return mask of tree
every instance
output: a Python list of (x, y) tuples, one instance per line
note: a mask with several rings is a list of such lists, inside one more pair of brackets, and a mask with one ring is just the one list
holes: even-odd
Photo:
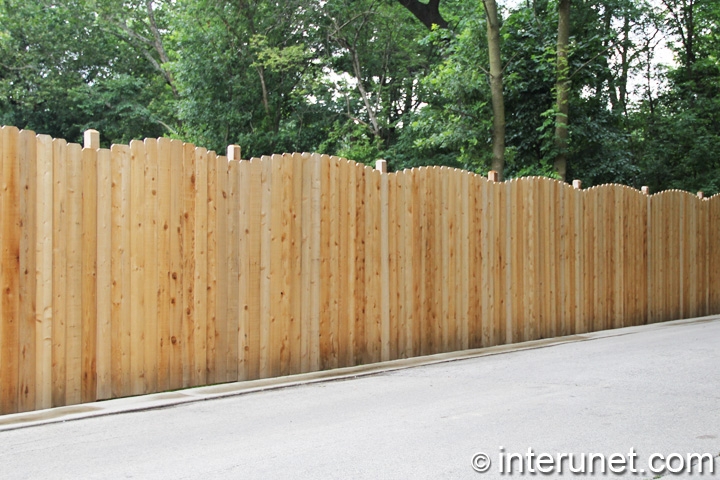
[(505, 110), (503, 92), (503, 69), (500, 50), (500, 28), (498, 16), (496, 0), (483, 0), (486, 17), (487, 38), (488, 46), (490, 69), (489, 73), (493, 116), (492, 139), (492, 160), (491, 169), (497, 171), (502, 179), (504, 170), (505, 132)]
[(557, 151), (554, 167), (556, 172), (563, 181), (566, 179), (567, 165), (568, 122), (569, 106), (570, 76), (568, 61), (568, 49), (570, 33), (570, 0), (559, 0), (558, 7), (557, 61), (556, 101), (555, 136), (555, 144)]
[(164, 107), (166, 91), (164, 83), (143, 59), (138, 59), (131, 46), (109, 33), (97, 14), (96, 8), (101, 2), (82, 1), (28, 2), (5, 0), (0, 5), (0, 122), (76, 141), (80, 140), (83, 130), (92, 127), (101, 130), (103, 143), (121, 142), (147, 135), (161, 135), (172, 121), (165, 116), (169, 112)]

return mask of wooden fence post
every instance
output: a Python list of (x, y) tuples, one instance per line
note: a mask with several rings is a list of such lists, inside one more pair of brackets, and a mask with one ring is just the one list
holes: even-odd
[(497, 171), (491, 170), (488, 173), (488, 180), (494, 182), (498, 182), (499, 180), (499, 174)]
[(702, 191), (698, 191), (697, 193), (697, 197), (700, 199), (704, 199), (704, 192)]
[(99, 131), (93, 129), (89, 129), (84, 132), (84, 148), (95, 149), (100, 149), (100, 135)]
[(386, 160), (382, 159), (378, 159), (377, 161), (376, 159), (376, 170), (380, 171), (382, 173), (387, 173), (387, 164)]
[(579, 190), (582, 188), (582, 181), (578, 179), (574, 179), (572, 184), (573, 188)]
[(646, 195), (649, 195), (649, 187), (647, 186), (642, 186), (641, 188), (641, 192)]
[(241, 147), (238, 145), (236, 145), (232, 144), (234, 145), (229, 145), (227, 148), (227, 157), (228, 161), (237, 160), (241, 160)]

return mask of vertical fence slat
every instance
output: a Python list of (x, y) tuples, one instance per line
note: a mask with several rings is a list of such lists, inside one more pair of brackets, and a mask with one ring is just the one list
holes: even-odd
[[(308, 337), (308, 363), (310, 371), (320, 370), (321, 360), (321, 344), (320, 340), (321, 326), (321, 284), (322, 280), (321, 273), (321, 231), (318, 227), (322, 218), (321, 194), (322, 180), (320, 155), (313, 155), (308, 165), (310, 176), (310, 219), (311, 225), (309, 234), (310, 260), (310, 282), (311, 286), (309, 298), (310, 304), (310, 313)], [(361, 316), (357, 318), (365, 318)]]
[(366, 327), (366, 317), (371, 314), (367, 310), (366, 299), (371, 293), (368, 288), (366, 270), (371, 268), (368, 255), (371, 240), (368, 234), (366, 225), (370, 223), (367, 212), (369, 203), (366, 186), (369, 181), (366, 167), (358, 163), (355, 167), (356, 171), (356, 197), (357, 201), (356, 218), (356, 228), (358, 241), (356, 243), (356, 266), (355, 315), (354, 344), (355, 364), (367, 363)]
[[(260, 255), (260, 311), (259, 322), (260, 354), (259, 375), (261, 379), (271, 376), (273, 367), (272, 334), (272, 316), (273, 312), (272, 279), (271, 275), (273, 252), (278, 252), (279, 238), (273, 243), (273, 218), (272, 214), (273, 192), (272, 186), (275, 179), (273, 175), (273, 165), (271, 157), (262, 157), (261, 162), (261, 192), (260, 231), (261, 238)], [(276, 192), (282, 193), (280, 189), (276, 187)], [(280, 185), (279, 178), (277, 184)], [(250, 321), (254, 321), (251, 316)]]
[(333, 357), (333, 342), (332, 319), (330, 310), (331, 298), (331, 284), (335, 281), (331, 278), (331, 247), (330, 240), (332, 219), (330, 206), (331, 196), (330, 163), (330, 159), (327, 155), (323, 155), (318, 158), (320, 173), (320, 196), (319, 200), (320, 216), (319, 225), (315, 224), (320, 231), (320, 272), (319, 293), (320, 297), (319, 320), (319, 338), (320, 360), (319, 368), (322, 370), (331, 368)]
[(391, 255), (394, 251), (395, 261), (395, 275), (391, 280), (395, 285), (395, 298), (390, 300), (394, 303), (394, 309), (396, 317), (395, 324), (397, 331), (397, 353), (395, 358), (408, 358), (411, 341), (411, 332), (408, 311), (410, 307), (408, 293), (412, 291), (412, 283), (406, 283), (412, 278), (408, 276), (407, 250), (411, 247), (411, 240), (408, 236), (408, 219), (406, 199), (407, 180), (408, 176), (406, 171), (399, 171), (394, 174), (395, 192), (395, 208), (391, 215), (390, 224), (396, 226), (395, 232), (394, 245), (390, 245)]
[(158, 170), (158, 148), (156, 139), (146, 139), (144, 143), (146, 155), (144, 159), (145, 163), (145, 171), (144, 184), (145, 196), (144, 209), (145, 225), (143, 241), (143, 247), (145, 251), (144, 284), (144, 320), (147, 325), (145, 329), (143, 366), (144, 376), (144, 391), (149, 392), (154, 392), (158, 390), (158, 356), (159, 346), (158, 295), (159, 288), (158, 277)]
[[(67, 313), (66, 303), (67, 291), (67, 230), (68, 226), (67, 215), (67, 152), (65, 140), (54, 140), (52, 145), (53, 151), (53, 281), (52, 344), (52, 406), (58, 406), (65, 405), (65, 382), (67, 366), (65, 356)], [(3, 212), (6, 205), (3, 198)], [(7, 218), (3, 213), (3, 219)]]
[(37, 135), (37, 184), (36, 193), (37, 197), (36, 264), (35, 278), (36, 282), (36, 320), (38, 329), (36, 333), (36, 352), (38, 356), (36, 366), (36, 386), (35, 409), (51, 408), (52, 404), (52, 330), (53, 308), (53, 161), (52, 137), (45, 135)]
[(35, 409), (36, 397), (36, 364), (38, 351), (36, 347), (37, 326), (36, 315), (36, 262), (37, 206), (37, 140), (34, 131), (22, 130), (19, 136), (18, 167), (19, 179), (19, 210), (20, 222), (19, 269), (20, 273), (18, 289), (19, 294), (18, 343), (19, 364), (18, 379), (18, 410), (22, 412)]
[(206, 232), (207, 252), (206, 276), (207, 274), (206, 291), (207, 298), (204, 307), (207, 320), (205, 332), (206, 356), (206, 383), (211, 384), (224, 381), (224, 356), (222, 361), (218, 358), (224, 349), (221, 343), (227, 336), (218, 313), (218, 259), (218, 241), (219, 237), (218, 224), (218, 173), (217, 155), (213, 152), (208, 152), (206, 157), (207, 165), (207, 228)]
[(434, 255), (438, 260), (439, 274), (437, 278), (439, 282), (438, 287), (439, 292), (436, 292), (438, 308), (437, 314), (438, 326), (436, 337), (437, 346), (435, 351), (440, 352), (450, 351), (450, 331), (452, 319), (454, 313), (454, 298), (450, 298), (450, 292), (455, 292), (454, 263), (456, 254), (454, 245), (455, 229), (454, 223), (451, 218), (455, 204), (449, 191), (452, 171), (446, 167), (440, 167), (438, 174), (438, 210), (439, 220), (436, 226), (440, 233), (438, 237), (439, 255)]
[(195, 148), (195, 176), (196, 180), (195, 201), (195, 222), (194, 226), (195, 244), (194, 258), (195, 262), (194, 281), (193, 291), (194, 295), (194, 354), (195, 358), (194, 363), (193, 385), (206, 385), (207, 371), (207, 339), (208, 317), (207, 304), (208, 296), (208, 168), (210, 155), (205, 148)]
[(168, 165), (165, 169), (169, 168), (170, 180), (170, 204), (169, 208), (170, 220), (169, 226), (170, 236), (170, 265), (169, 294), (170, 307), (169, 332), (170, 351), (169, 356), (169, 384), (171, 389), (181, 388), (185, 383), (184, 365), (186, 340), (183, 327), (185, 315), (185, 278), (183, 253), (184, 249), (185, 229), (184, 215), (185, 209), (184, 146), (180, 140), (170, 140)]
[(357, 313), (358, 264), (360, 260), (357, 255), (359, 238), (357, 225), (359, 208), (358, 189), (357, 185), (358, 181), (357, 176), (359, 170), (355, 162), (348, 162), (347, 169), (348, 182), (347, 186), (348, 218), (347, 222), (348, 236), (347, 252), (348, 258), (347, 284), (348, 292), (348, 299), (346, 312), (348, 337), (347, 342), (346, 365), (351, 366), (355, 364), (356, 347), (355, 328)]
[(130, 144), (131, 154), (131, 194), (130, 207), (131, 229), (130, 243), (131, 273), (130, 307), (131, 317), (131, 372), (132, 394), (145, 394), (145, 348), (143, 340), (146, 336), (146, 330), (149, 326), (145, 321), (145, 266), (146, 252), (144, 247), (145, 231), (147, 227), (145, 220), (145, 172), (146, 158), (144, 142), (133, 140)]
[(379, 178), (379, 189), (378, 193), (379, 209), (379, 230), (378, 232), (380, 264), (379, 273), (379, 290), (380, 330), (379, 334), (380, 340), (380, 354), (379, 359), (383, 361), (391, 360), (391, 352), (396, 350), (391, 337), (390, 312), (390, 292), (389, 279), (390, 273), (389, 254), (389, 241), (390, 229), (388, 224), (390, 195), (389, 190), (389, 177), (387, 173), (376, 172), (375, 176)]
[(426, 221), (425, 242), (427, 250), (425, 254), (426, 260), (426, 269), (429, 278), (425, 285), (425, 300), (428, 310), (425, 320), (424, 333), (425, 355), (438, 353), (442, 351), (442, 337), (443, 323), (442, 319), (443, 297), (443, 263), (446, 259), (441, 255), (436, 255), (432, 252), (441, 252), (443, 232), (442, 228), (444, 203), (442, 196), (442, 178), (441, 173), (442, 167), (435, 166), (428, 168), (425, 187), (429, 203), (426, 207)]
[(241, 196), (239, 178), (240, 172), (239, 159), (228, 160), (228, 194), (226, 203), (227, 229), (226, 257), (228, 262), (227, 275), (227, 294), (228, 298), (227, 315), (227, 330), (228, 334), (227, 345), (227, 381), (236, 381), (240, 380), (242, 352), (239, 345), (245, 346), (243, 332), (240, 327), (240, 298), (244, 297), (246, 290), (241, 288), (240, 283), (241, 254), (240, 239), (246, 239), (245, 233), (240, 231), (240, 212), (241, 208), (240, 201)]
[(171, 378), (173, 338), (171, 317), (173, 292), (172, 287), (173, 283), (172, 250), (172, 239), (171, 174), (171, 149), (170, 139), (160, 137), (157, 141), (157, 190), (156, 194), (157, 204), (157, 269), (156, 273), (157, 289), (157, 353), (156, 357), (157, 369), (157, 388), (161, 391), (171, 389)]
[(66, 358), (67, 362), (66, 399), (66, 404), (76, 404), (82, 402), (82, 360), (83, 354), (82, 335), (83, 323), (82, 300), (83, 273), (82, 269), (83, 259), (82, 243), (83, 201), (82, 148), (77, 144), (67, 144), (67, 218), (68, 226), (66, 255), (67, 259), (67, 294), (66, 301), (67, 321)]
[[(351, 267), (349, 263), (350, 257), (350, 234), (349, 229), (350, 219), (355, 213), (350, 211), (349, 197), (354, 193), (350, 191), (349, 182), (350, 165), (346, 159), (337, 159), (338, 167), (337, 181), (338, 199), (338, 221), (337, 232), (338, 276), (337, 280), (338, 286), (337, 297), (338, 347), (338, 366), (343, 367), (351, 365), (349, 354), (351, 350), (351, 325), (350, 320), (352, 316), (348, 314), (350, 302), (353, 292), (349, 285), (350, 281)], [(295, 295), (301, 299), (301, 289), (297, 288)], [(296, 199), (295, 204), (299, 205)]]
[(18, 409), (18, 352), (19, 329), (18, 322), (19, 313), (20, 239), (21, 234), (18, 227), (21, 220), (19, 208), (19, 167), (18, 162), (19, 148), (19, 130), (14, 127), (3, 127), (0, 131), (2, 138), (2, 187), (0, 191), (0, 207), (2, 226), (0, 233), (2, 260), (0, 267), (0, 278), (2, 290), (2, 300), (0, 304), (0, 319), (2, 323), (0, 330), (0, 413), (15, 413)]
[(97, 399), (97, 372), (96, 368), (97, 352), (97, 324), (98, 320), (97, 297), (97, 212), (97, 161), (98, 151), (93, 148), (85, 148), (82, 152), (82, 268), (82, 386), (81, 396), (82, 402), (90, 402)]
[(292, 196), (289, 200), (290, 209), (289, 216), (291, 222), (290, 237), (290, 253), (291, 277), (289, 281), (291, 285), (290, 302), (291, 314), (288, 334), (289, 344), (289, 374), (302, 373), (302, 328), (303, 296), (302, 273), (302, 243), (303, 207), (302, 209), (304, 173), (302, 155), (294, 154), (288, 161), (292, 162), (292, 174), (290, 179), (292, 191)]
[(329, 203), (324, 211), (329, 215), (325, 219), (328, 229), (326, 259), (328, 267), (327, 286), (327, 292), (328, 297), (324, 302), (328, 307), (329, 347), (327, 362), (328, 368), (337, 368), (339, 363), (339, 307), (338, 303), (339, 291), (339, 197), (339, 158), (323, 156), (323, 163), (327, 163), (327, 173), (323, 178), (328, 180), (327, 192), (328, 196), (326, 199)]
[(470, 241), (470, 173), (463, 171), (459, 173), (459, 185), (458, 194), (461, 207), (459, 214), (459, 220), (460, 222), (458, 240), (460, 247), (459, 271), (461, 287), (457, 293), (460, 303), (460, 322), (458, 334), (459, 336), (458, 349), (470, 349), (469, 324), (471, 316), (471, 289), (470, 264), (471, 260)]
[(303, 298), (301, 307), (300, 334), (300, 372), (310, 372), (311, 328), (313, 315), (312, 308), (312, 295), (314, 280), (313, 275), (313, 256), (312, 239), (313, 229), (313, 180), (312, 169), (314, 164), (308, 155), (300, 155), (302, 174), (302, 202), (300, 206), (301, 212), (301, 294)]
[(182, 322), (182, 345), (183, 387), (194, 386), (195, 358), (195, 293), (194, 289), (196, 249), (195, 240), (195, 207), (197, 186), (196, 184), (195, 149), (194, 145), (185, 143), (183, 147), (182, 163), (183, 179), (181, 229), (182, 227), (181, 254), (183, 275), (182, 276), (183, 289), (182, 304), (183, 317)]
[(247, 251), (243, 253), (242, 258), (247, 259), (245, 264), (247, 292), (245, 296), (244, 305), (241, 301), (241, 311), (245, 313), (242, 323), (246, 340), (244, 345), (240, 345), (246, 356), (246, 373), (245, 378), (250, 379), (260, 378), (261, 340), (260, 332), (261, 298), (261, 260), (262, 224), (263, 166), (260, 160), (254, 159), (241, 165), (246, 171), (239, 191), (245, 193), (247, 207), (244, 233), (247, 237)]

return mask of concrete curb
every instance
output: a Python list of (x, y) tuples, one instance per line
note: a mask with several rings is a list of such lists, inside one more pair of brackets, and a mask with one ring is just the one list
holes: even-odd
[(228, 383), (132, 397), (128, 397), (96, 402), (0, 416), (0, 432), (22, 428), (96, 417), (164, 408), (190, 403), (306, 384), (354, 378), (361, 376), (373, 375), (396, 370), (480, 357), (548, 347), (571, 343), (635, 334), (651, 330), (715, 321), (720, 321), (720, 315), (707, 316), (575, 335), (497, 346), (388, 361), (365, 365), (258, 380)]

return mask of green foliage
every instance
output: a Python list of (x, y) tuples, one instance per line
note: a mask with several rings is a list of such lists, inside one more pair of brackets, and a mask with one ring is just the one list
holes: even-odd
[[(441, 0), (441, 12), (451, 28), (428, 30), (396, 0), (288, 0), (283, 2), (214, 0), (124, 0), (63, 0), (31, 2), (0, 0), (0, 122), (79, 142), (84, 129), (99, 128), (104, 145), (147, 136), (171, 135), (222, 152), (229, 143), (239, 143), (248, 156), (294, 151), (321, 151), (371, 164), (376, 158), (388, 158), (390, 170), (426, 165), (448, 165), (485, 173), (490, 165), (492, 117), (484, 9), (479, 0)], [(570, 47), (567, 70), (570, 81), (568, 175), (589, 186), (612, 181), (660, 189), (679, 188), (713, 194), (720, 190), (720, 30), (720, 8), (716, 2), (669, 0), (660, 7), (638, 0), (586, 0), (572, 3)], [(557, 0), (536, 0), (500, 12), (506, 120), (506, 176), (554, 175)], [(678, 63), (659, 73), (651, 63), (656, 40), (664, 37), (670, 41)]]
[(83, 130), (90, 127), (99, 128), (103, 135), (103, 143), (122, 142), (148, 135), (161, 135), (164, 129), (158, 115), (168, 109), (163, 106), (167, 101), (165, 87), (144, 61), (135, 55), (132, 46), (110, 33), (94, 8), (95, 2), (81, 0), (51, 3), (4, 0), (0, 6), (0, 122), (76, 141), (80, 139)]

